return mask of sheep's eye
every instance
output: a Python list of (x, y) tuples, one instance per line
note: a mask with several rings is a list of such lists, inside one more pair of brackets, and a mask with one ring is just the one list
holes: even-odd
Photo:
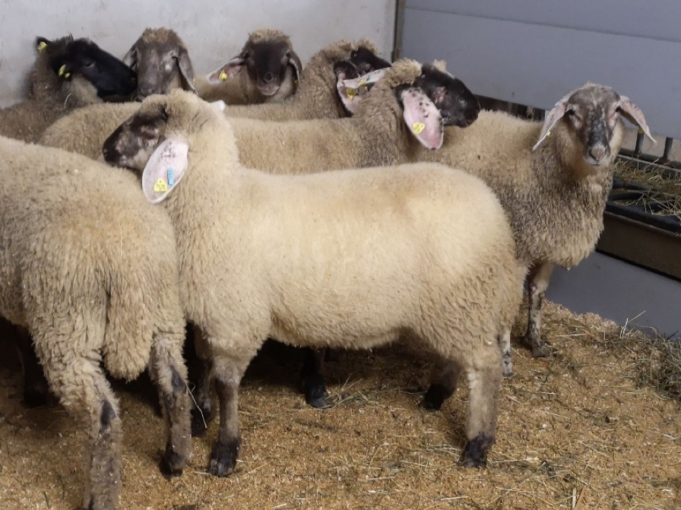
[(286, 57), (291, 57), (291, 51), (289, 50), (287, 50), (285, 54)]
[(244, 60), (249, 58), (250, 57), (250, 53), (248, 52), (246, 52), (242, 54), (242, 59), (244, 59)]
[(90, 69), (94, 67), (94, 61), (88, 61), (84, 63), (83, 66), (86, 69)]
[(357, 56), (357, 51), (352, 51), (351, 54), (351, 58), (356, 58)]
[(575, 115), (575, 111), (572, 109), (570, 109), (566, 111), (566, 115), (570, 116), (574, 116)]

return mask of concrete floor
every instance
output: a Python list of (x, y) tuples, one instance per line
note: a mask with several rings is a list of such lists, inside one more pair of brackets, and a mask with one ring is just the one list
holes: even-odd
[(633, 325), (643, 329), (653, 327), (663, 334), (677, 338), (681, 336), (681, 282), (658, 274), (600, 253), (595, 253), (569, 271), (559, 268), (554, 272), (547, 296), (550, 300), (559, 303), (577, 313), (593, 312), (610, 319), (623, 326), (634, 319)]

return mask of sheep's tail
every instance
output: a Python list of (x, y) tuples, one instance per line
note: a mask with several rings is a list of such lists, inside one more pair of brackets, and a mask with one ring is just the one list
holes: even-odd
[[(177, 261), (174, 253), (158, 253), (159, 248), (169, 243), (158, 243), (152, 250), (157, 249), (157, 253), (145, 253), (146, 257), (142, 259), (131, 260), (127, 257), (119, 257), (119, 264), (112, 264), (109, 274), (105, 332), (103, 349), (105, 366), (115, 376), (129, 380), (138, 376), (149, 363), (152, 344), (161, 336), (181, 347), (184, 337), (184, 319), (179, 297), (177, 270)], [(149, 245), (154, 243), (142, 243)]]

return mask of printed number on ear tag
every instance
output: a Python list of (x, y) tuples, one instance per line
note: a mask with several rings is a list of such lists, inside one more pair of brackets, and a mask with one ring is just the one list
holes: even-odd
[(153, 191), (157, 193), (163, 193), (167, 191), (168, 187), (165, 181), (161, 178), (159, 178), (155, 184), (153, 188)]
[(227, 74), (223, 69), (219, 75), (219, 79), (223, 81), (227, 79)]
[(413, 133), (418, 135), (419, 134), (425, 129), (425, 124), (417, 122), (412, 124), (412, 129)]
[(347, 97), (351, 99), (357, 95), (357, 89), (352, 88), (348, 88), (346, 91), (346, 93)]

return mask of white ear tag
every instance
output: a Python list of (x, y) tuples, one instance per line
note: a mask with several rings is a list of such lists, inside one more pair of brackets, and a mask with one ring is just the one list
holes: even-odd
[(142, 174), (142, 185), (144, 194), (149, 201), (154, 204), (158, 203), (165, 199), (168, 195), (179, 183), (185, 174), (188, 163), (188, 143), (180, 138), (168, 138), (158, 146), (150, 158)]

